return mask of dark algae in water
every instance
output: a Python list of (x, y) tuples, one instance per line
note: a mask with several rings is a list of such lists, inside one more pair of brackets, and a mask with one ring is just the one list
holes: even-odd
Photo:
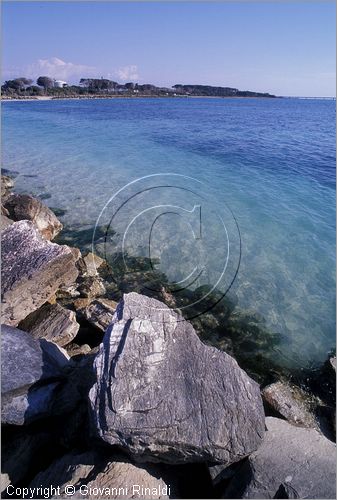
[[(98, 250), (97, 254), (106, 259), (107, 264), (100, 269), (100, 274), (104, 280), (108, 297), (117, 301), (121, 299), (123, 294), (134, 291), (160, 300), (168, 306), (179, 310), (185, 319), (191, 322), (202, 341), (232, 355), (249, 374), (262, 385), (267, 384), (284, 377), (315, 392), (321, 393), (320, 384), (316, 381), (321, 379), (319, 369), (311, 366), (306, 369), (288, 363), (282, 351), (282, 334), (267, 327), (264, 317), (252, 309), (241, 308), (236, 294), (231, 289), (224, 297), (222, 292), (207, 285), (203, 285), (195, 288), (182, 288), (171, 282), (164, 273), (155, 269), (158, 262), (143, 256), (135, 256), (112, 250), (106, 255), (107, 227), (103, 225), (95, 228), (91, 225), (86, 228), (82, 226), (65, 227), (55, 242), (78, 247), (83, 252), (92, 250), (93, 234), (95, 238), (94, 247)], [(110, 228), (110, 234), (116, 234)]]
[[(64, 227), (61, 233), (55, 240), (56, 243), (60, 244), (65, 244), (69, 246), (75, 246), (79, 248), (83, 252), (87, 251), (91, 251), (92, 247), (92, 243), (94, 231), (94, 227), (90, 224), (88, 228), (83, 228), (83, 224), (79, 227), (73, 226), (68, 227)], [(95, 231), (95, 238), (104, 238), (106, 234), (106, 226), (98, 226)]]
[(135, 257), (120, 253), (113, 256), (113, 261), (105, 268), (104, 278), (108, 284), (107, 288), (110, 299), (119, 300), (124, 293), (134, 291), (160, 300), (170, 307), (180, 310), (183, 316), (192, 323), (202, 341), (234, 356), (238, 363), (243, 368), (255, 379), (262, 383), (268, 383), (286, 370), (275, 362), (275, 353), (280, 340), (280, 335), (271, 331), (266, 328), (264, 318), (258, 314), (238, 308), (237, 297), (233, 294), (224, 295), (220, 290), (213, 289), (207, 285), (201, 286), (195, 289), (180, 289), (174, 284), (169, 281), (164, 273), (153, 270), (153, 264), (147, 257)]

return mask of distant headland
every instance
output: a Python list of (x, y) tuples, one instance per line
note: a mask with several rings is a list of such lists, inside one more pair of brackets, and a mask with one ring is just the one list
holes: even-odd
[(235, 88), (228, 87), (188, 84), (190, 85), (176, 84), (171, 87), (159, 87), (152, 84), (140, 84), (132, 82), (121, 84), (114, 81), (102, 78), (81, 78), (78, 85), (69, 84), (61, 80), (56, 80), (46, 76), (39, 76), (36, 81), (23, 77), (12, 80), (5, 81), (1, 88), (2, 98), (10, 99), (45, 98), (118, 97), (232, 97), (253, 97), (274, 98), (277, 96), (267, 93), (256, 92), (247, 90), (242, 91)]

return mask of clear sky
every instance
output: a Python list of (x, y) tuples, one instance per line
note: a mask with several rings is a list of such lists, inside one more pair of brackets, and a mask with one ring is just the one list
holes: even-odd
[(335, 1), (259, 2), (185, 3), (73, 2), (3, 2), (2, 7), (3, 43), (2, 80), (22, 76), (35, 77), (45, 75), (75, 83), (82, 77), (104, 76), (119, 82), (132, 81), (169, 86), (179, 83), (219, 85), (273, 93), (278, 95), (335, 96)]

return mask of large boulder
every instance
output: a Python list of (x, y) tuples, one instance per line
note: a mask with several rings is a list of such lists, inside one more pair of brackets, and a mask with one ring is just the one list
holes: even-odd
[(54, 344), (45, 340), (37, 341), (27, 332), (2, 324), (1, 329), (1, 389), (2, 423), (8, 424), (21, 425), (52, 414), (55, 395), (65, 379), (65, 371), (69, 365), (69, 356)]
[(30, 332), (35, 339), (44, 338), (53, 342), (61, 346), (64, 346), (68, 344), (74, 339), (78, 332), (80, 326), (77, 322), (75, 312), (65, 308), (56, 303), (53, 304), (47, 303), (36, 311), (33, 312), (22, 321), (19, 326), (25, 331)]
[(267, 431), (263, 442), (259, 449), (250, 456), (237, 471), (230, 484), (224, 493), (223, 498), (251, 498), (261, 499), (278, 498), (336, 498), (336, 445), (314, 429), (300, 428), (280, 419), (272, 417), (266, 417), (266, 424)]
[(81, 454), (69, 454), (53, 462), (47, 469), (36, 476), (29, 486), (33, 488), (54, 486), (54, 494), (51, 498), (76, 498), (99, 499), (103, 498), (116, 499), (122, 498), (127, 499), (133, 498), (146, 499), (150, 498), (155, 499), (169, 498), (170, 486), (164, 482), (161, 476), (159, 467), (151, 465), (142, 467), (136, 466), (124, 458), (114, 456), (107, 460), (99, 454), (94, 452), (86, 452)]
[(42, 237), (30, 221), (19, 221), (7, 227), (2, 234), (2, 260), (1, 281), (2, 303), (2, 322), (11, 325), (15, 326), (30, 313), (44, 304), (57, 290), (62, 285), (71, 285), (76, 279), (79, 273), (75, 265), (76, 257), (68, 246), (62, 246), (49, 242)]
[(198, 462), (204, 461), (229, 464), (239, 460), (256, 450), (264, 436), (264, 412), (259, 387), (238, 365), (234, 359), (225, 353), (202, 344), (191, 325), (161, 302), (135, 293), (128, 293), (119, 304), (111, 324), (106, 333), (94, 363), (97, 381), (90, 391), (91, 414), (94, 428), (102, 440), (111, 445), (117, 445), (139, 460), (160, 461), (169, 463)]
[(29, 195), (23, 194), (12, 194), (6, 200), (4, 204), (5, 208), (8, 210), (10, 218), (16, 221), (25, 220), (29, 220), (33, 222), (36, 227), (45, 239), (50, 240), (54, 239), (59, 234), (63, 227), (61, 223), (50, 209), (39, 200)]

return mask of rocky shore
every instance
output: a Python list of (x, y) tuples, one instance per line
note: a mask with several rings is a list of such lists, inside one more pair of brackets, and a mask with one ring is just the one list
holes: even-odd
[[(316, 384), (321, 388), (314, 395), (284, 378), (262, 381), (250, 367), (259, 359), (254, 351), (244, 366), (249, 374), (235, 360), (234, 334), (240, 339), (240, 324), (248, 325), (248, 319), (233, 315), (229, 307), (219, 304), (217, 316), (204, 315), (190, 322), (169, 306), (176, 305), (165, 288), (158, 298), (146, 296), (133, 279), (123, 279), (117, 291), (108, 279), (111, 270), (106, 262), (96, 255), (62, 243), (62, 224), (48, 207), (32, 196), (13, 193), (13, 179), (2, 175), (1, 191), (2, 271), (2, 461), (1, 484), (2, 498), (291, 498), (335, 498), (335, 413), (330, 397), (335, 384), (335, 358), (330, 358), (321, 370), (319, 384), (315, 378), (310, 382), (313, 392)], [(212, 342), (211, 330), (219, 332), (226, 318), (229, 335)]]

